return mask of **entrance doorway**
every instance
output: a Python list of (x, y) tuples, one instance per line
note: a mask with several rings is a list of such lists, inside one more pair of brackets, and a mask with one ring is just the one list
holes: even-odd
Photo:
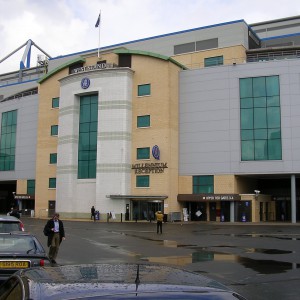
[(137, 201), (132, 201), (132, 219), (135, 220), (142, 220), (153, 221), (155, 218), (155, 214), (158, 210), (163, 212), (163, 201), (153, 201), (149, 202), (145, 201), (139, 201), (141, 200)]

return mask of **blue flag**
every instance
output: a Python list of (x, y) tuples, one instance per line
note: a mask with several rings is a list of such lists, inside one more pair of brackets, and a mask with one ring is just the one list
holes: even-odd
[(99, 27), (101, 16), (100, 12), (99, 15), (95, 25), (96, 28)]

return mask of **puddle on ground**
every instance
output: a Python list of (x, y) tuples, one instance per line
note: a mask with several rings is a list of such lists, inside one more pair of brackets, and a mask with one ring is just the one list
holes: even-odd
[[(148, 261), (154, 263), (161, 263), (181, 266), (194, 263), (214, 261), (215, 262), (219, 261), (220, 262), (236, 263), (241, 265), (254, 271), (260, 274), (274, 274), (287, 272), (287, 271), (300, 268), (300, 264), (296, 263), (285, 262), (273, 260), (256, 259), (245, 257), (239, 255), (214, 251), (207, 250), (203, 249), (199, 249), (190, 255), (180, 256), (152, 257), (140, 258), (143, 260)], [(251, 248), (241, 248), (247, 253), (259, 253), (271, 255), (282, 254), (289, 254), (294, 252), (285, 250), (275, 249)], [(161, 242), (163, 242), (163, 246), (168, 247), (185, 247), (193, 249), (195, 247), (192, 245), (178, 245), (176, 241), (166, 240)], [(213, 248), (236, 248), (238, 247), (227, 246), (224, 245), (220, 246), (216, 246)]]

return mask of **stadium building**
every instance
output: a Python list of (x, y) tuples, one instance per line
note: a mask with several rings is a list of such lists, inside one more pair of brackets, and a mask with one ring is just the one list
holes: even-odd
[(300, 220), (300, 117), (300, 16), (248, 25), (244, 20), (240, 20), (191, 29), (110, 46), (52, 58), (47, 53), (33, 69), (25, 60), (29, 47), (36, 44), (29, 40), (19, 71), (0, 74), (0, 211), (5, 214), (11, 206), (18, 206), (23, 213), (45, 218), (56, 210), (65, 218), (89, 218), (92, 204), (99, 211), (102, 221), (111, 216), (117, 220), (151, 220), (157, 210), (163, 210), (166, 220), (234, 222), (288, 221), (294, 223)]

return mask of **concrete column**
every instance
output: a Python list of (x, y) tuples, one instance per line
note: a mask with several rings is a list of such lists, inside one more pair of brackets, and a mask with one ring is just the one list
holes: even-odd
[(230, 222), (234, 222), (235, 216), (234, 205), (234, 201), (231, 201), (230, 204)]
[(291, 175), (291, 221), (292, 223), (296, 223), (296, 180), (295, 175)]

